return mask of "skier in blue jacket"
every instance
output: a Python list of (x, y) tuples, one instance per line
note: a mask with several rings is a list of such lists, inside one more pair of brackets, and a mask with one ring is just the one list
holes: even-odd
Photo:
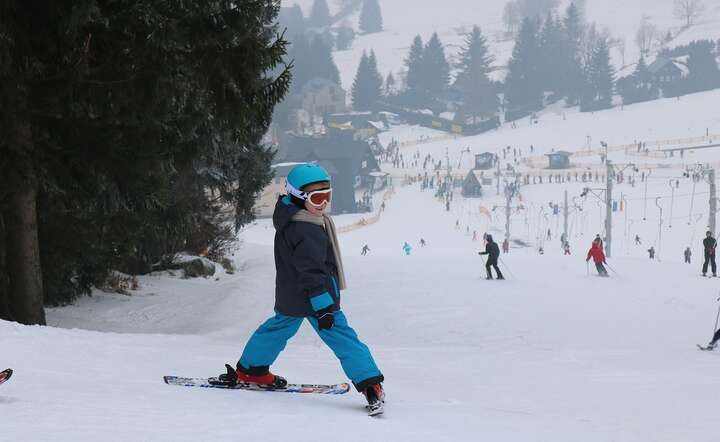
[(292, 169), (287, 178), (286, 190), (289, 194), (279, 197), (272, 220), (275, 228), (274, 250), (276, 270), (275, 315), (259, 327), (249, 340), (234, 370), (227, 365), (228, 373), (221, 375), (220, 379), (229, 382), (249, 382), (281, 388), (288, 384), (286, 380), (270, 372), (270, 368), (290, 338), (294, 336), (306, 318), (324, 342), (333, 350), (347, 376), (351, 379), (357, 390), (365, 395), (370, 406), (377, 406), (384, 402), (384, 393), (381, 383), (384, 379), (367, 346), (361, 342), (340, 307), (340, 290), (345, 288), (342, 260), (333, 221), (325, 212), (331, 200), (331, 177), (321, 166), (314, 164), (301, 164)]

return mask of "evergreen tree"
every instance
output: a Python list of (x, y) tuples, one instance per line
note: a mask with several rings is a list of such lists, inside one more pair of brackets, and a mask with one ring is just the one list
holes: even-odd
[(294, 37), (288, 53), (288, 58), (293, 64), (293, 77), (291, 91), (292, 95), (298, 93), (303, 86), (309, 81), (316, 76), (311, 59), (312, 55), (309, 41), (302, 33)]
[(597, 45), (594, 51), (587, 70), (587, 76), (588, 86), (587, 93), (582, 106), (582, 110), (597, 110), (610, 108), (612, 105), (612, 99), (614, 87), (614, 80), (615, 73), (614, 69), (610, 63), (609, 48), (608, 43), (606, 38), (602, 38), (597, 41)]
[(251, 220), (255, 194), (270, 180), (272, 153), (261, 141), (268, 128), (274, 106), (286, 94), (290, 72), (281, 68), (277, 78), (268, 74), (281, 64), (286, 42), (274, 39), (278, 3), (265, 0), (238, 7), (231, 3), (166, 3), (147, 0), (114, 4), (57, 2), (38, 9), (33, 2), (0, 2), (0, 28), (7, 38), (0, 38), (0, 108), (15, 111), (0, 113), (0, 154), (0, 230), (4, 235), (0, 281), (8, 281), (7, 308), (0, 307), (3, 318), (28, 323), (44, 323), (43, 305), (67, 302), (102, 279), (109, 270), (147, 270), (165, 254), (185, 250), (195, 254), (206, 248), (214, 253), (226, 209), (232, 206), (237, 227)]
[(472, 115), (474, 124), (478, 115), (487, 116), (496, 112), (499, 105), (499, 100), (489, 80), (490, 64), (495, 60), (489, 52), (487, 40), (483, 35), (479, 27), (475, 26), (471, 33), (467, 35), (463, 46), (460, 52), (457, 65), (458, 73), (454, 86), (462, 94), (464, 105), (462, 110), (465, 115)]
[(538, 24), (536, 20), (532, 20), (525, 18), (523, 22), (515, 43), (511, 60), (509, 62), (509, 71), (504, 86), (507, 116), (509, 120), (516, 119), (529, 114), (541, 108), (543, 103), (543, 91), (540, 74), (538, 31)]
[(424, 46), (421, 38), (418, 34), (414, 39), (409, 52), (408, 56), (405, 60), (405, 64), (407, 68), (406, 81), (406, 96), (409, 105), (419, 105), (423, 100), (424, 95), (422, 87), (423, 79), (423, 60)]
[(383, 24), (380, 6), (378, 0), (363, 0), (363, 4), (360, 16), (360, 21), (359, 25), (362, 32), (367, 34), (383, 31)]
[(654, 83), (652, 75), (648, 68), (648, 67), (643, 56), (641, 55), (637, 66), (632, 76), (633, 78), (634, 84), (637, 90), (637, 101), (646, 101), (658, 99), (659, 91), (657, 85)]
[(716, 60), (715, 51), (715, 42), (708, 40), (702, 41), (695, 41), (688, 45), (688, 59), (687, 64), (689, 72), (685, 82), (686, 86), (684, 89), (688, 93), (708, 90), (720, 87), (720, 71)]
[(365, 111), (374, 110), (382, 93), (382, 77), (378, 71), (376, 58), (373, 50), (369, 57), (364, 51), (361, 59), (352, 88), (353, 108), (358, 111)]
[(562, 66), (561, 60), (563, 59), (565, 47), (563, 39), (563, 35), (561, 26), (552, 13), (548, 13), (541, 32), (540, 41), (540, 68), (541, 81), (544, 91), (552, 92), (554, 97), (557, 99), (564, 95), (564, 90)]
[(422, 88), (426, 97), (430, 99), (435, 99), (440, 97), (442, 93), (446, 91), (449, 83), (450, 71), (450, 67), (445, 56), (444, 49), (437, 33), (433, 33), (431, 38), (426, 45), (423, 52), (422, 61)]
[(289, 37), (293, 37), (296, 35), (304, 34), (306, 30), (305, 18), (299, 5), (296, 4), (288, 8), (282, 8), (279, 17), (280, 31), (285, 30), (285, 35)]
[(312, 40), (309, 47), (309, 54), (307, 54), (308, 65), (310, 69), (311, 76), (309, 81), (316, 77), (324, 78), (330, 80), (339, 85), (340, 81), (339, 71), (334, 61), (332, 54), (331, 45), (327, 44), (321, 36), (315, 36)]
[(396, 81), (391, 71), (387, 76), (385, 82), (385, 94), (386, 96), (390, 96), (395, 95), (396, 91)]
[(349, 50), (355, 37), (355, 32), (351, 27), (347, 26), (340, 27), (337, 32), (337, 37), (335, 42), (336, 48), (339, 51)]
[(311, 10), (311, 12), (308, 23), (310, 27), (315, 28), (320, 28), (331, 25), (331, 18), (327, 2), (326, 0), (314, 0)]
[(581, 14), (574, 2), (567, 7), (562, 24), (562, 48), (560, 56), (557, 61), (559, 76), (561, 80), (561, 95), (567, 98), (567, 103), (571, 105), (576, 104), (580, 98), (583, 87), (583, 73), (580, 53), (582, 45), (584, 27)]
[(616, 84), (619, 94), (622, 96), (624, 104), (629, 104), (657, 99), (659, 93), (658, 88), (654, 83), (650, 72), (642, 54), (636, 68), (632, 75), (619, 79)]

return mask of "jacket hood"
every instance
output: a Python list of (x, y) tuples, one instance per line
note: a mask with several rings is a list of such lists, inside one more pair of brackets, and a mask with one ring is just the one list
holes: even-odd
[(292, 203), (290, 196), (285, 195), (278, 198), (273, 215), (273, 224), (276, 230), (281, 230), (289, 224), (296, 213), (300, 211), (299, 207)]

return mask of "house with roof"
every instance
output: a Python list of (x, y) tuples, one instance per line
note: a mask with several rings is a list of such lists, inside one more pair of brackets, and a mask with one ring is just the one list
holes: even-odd
[(648, 66), (648, 71), (651, 73), (653, 81), (662, 89), (663, 85), (672, 84), (683, 78), (687, 73), (687, 66), (679, 61), (662, 57), (657, 57), (655, 61)]
[(358, 213), (358, 205), (356, 199), (356, 191), (362, 189), (372, 192), (380, 190), (384, 186), (385, 180), (379, 165), (368, 144), (363, 141), (356, 140), (351, 132), (340, 132), (325, 136), (288, 136), (276, 152), (275, 177), (272, 183), (262, 192), (265, 199), (261, 198), (257, 208), (259, 216), (270, 216), (266, 213), (261, 213), (261, 209), (266, 209), (268, 195), (284, 194), (284, 180), (290, 170), (296, 163), (315, 162), (323, 166), (332, 177), (333, 197), (331, 208), (333, 214)]
[(311, 116), (323, 116), (328, 114), (345, 112), (347, 108), (346, 99), (347, 92), (337, 84), (325, 78), (317, 77), (307, 82), (302, 88), (301, 93), (301, 105), (303, 110)]
[(285, 186), (286, 180), (290, 170), (298, 164), (296, 163), (278, 163), (271, 166), (274, 176), (271, 181), (261, 192), (255, 202), (254, 210), (256, 217), (263, 218), (271, 217), (274, 211), (275, 206), (280, 195), (286, 194)]
[(462, 183), (462, 196), (468, 198), (477, 198), (482, 197), (483, 193), (482, 187), (484, 178), (484, 171), (475, 169), (470, 171)]
[(548, 169), (567, 169), (571, 167), (570, 160), (570, 156), (572, 156), (572, 153), (564, 151), (556, 151), (546, 155), (549, 161)]
[(496, 154), (488, 152), (477, 154), (475, 156), (475, 169), (486, 170), (494, 168), (497, 164), (498, 158)]

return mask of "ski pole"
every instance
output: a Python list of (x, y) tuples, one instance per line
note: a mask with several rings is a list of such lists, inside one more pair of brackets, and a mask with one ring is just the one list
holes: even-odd
[[(481, 261), (483, 265), (484, 268), (485, 266), (485, 261), (482, 254), (480, 253), (477, 254), (481, 257)], [(481, 277), (482, 279), (482, 276)]]
[(620, 276), (620, 274), (613, 269), (607, 262), (606, 260), (605, 264), (609, 269), (613, 271), (613, 273), (614, 273), (618, 276)]
[(507, 265), (502, 259), (503, 258), (498, 257), (498, 258), (500, 262), (506, 269), (510, 275), (513, 279), (516, 279), (515, 275), (513, 273)]
[(589, 268), (589, 261), (586, 261), (586, 275), (588, 276), (590, 275)]

